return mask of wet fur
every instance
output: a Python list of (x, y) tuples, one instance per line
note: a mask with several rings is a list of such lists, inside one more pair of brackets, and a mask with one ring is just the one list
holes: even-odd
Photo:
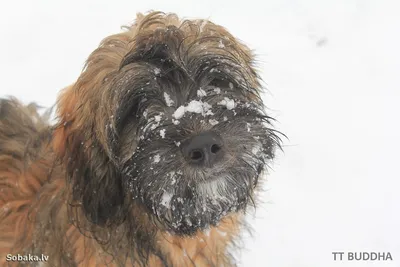
[[(235, 260), (227, 248), (233, 245), (240, 232), (246, 207), (254, 204), (254, 196), (262, 170), (259, 164), (266, 165), (274, 158), (274, 149), (280, 145), (280, 140), (271, 123), (272, 119), (265, 114), (260, 96), (261, 88), (255, 67), (253, 53), (221, 27), (207, 21), (180, 21), (175, 15), (156, 12), (144, 16), (139, 14), (136, 22), (122, 33), (107, 37), (90, 56), (79, 79), (60, 94), (57, 107), (58, 123), (53, 126), (37, 113), (33, 105), (25, 106), (14, 99), (5, 99), (0, 101), (0, 264), (7, 254), (21, 254), (50, 255), (48, 266), (235, 266)], [(238, 105), (237, 114), (217, 108), (214, 112), (221, 122), (216, 128), (223, 133), (236, 132), (237, 143), (230, 139), (230, 160), (251, 161), (254, 155), (247, 153), (240, 158), (237, 154), (245, 148), (236, 149), (236, 143), (262, 146), (264, 156), (257, 158), (257, 163), (239, 176), (249, 180), (243, 187), (238, 180), (239, 168), (231, 178), (242, 190), (242, 199), (236, 206), (229, 202), (212, 218), (200, 213), (190, 213), (191, 206), (181, 206), (176, 213), (181, 217), (173, 220), (180, 223), (184, 215), (203, 218), (198, 225), (184, 223), (177, 226), (170, 223), (167, 211), (150, 199), (161, 199), (160, 191), (166, 184), (155, 184), (153, 188), (144, 189), (145, 183), (154, 175), (144, 171), (137, 177), (133, 163), (140, 162), (144, 167), (153, 150), (162, 151), (155, 144), (170, 146), (164, 151), (170, 151), (173, 142), (212, 128), (208, 123), (192, 124), (201, 120), (199, 114), (181, 120), (181, 130), (174, 134), (175, 125), (162, 123), (169, 137), (169, 142), (146, 131), (152, 123), (141, 115), (145, 112), (152, 117), (162, 113), (170, 119), (174, 109), (194, 98), (198, 88), (212, 86), (225, 89), (221, 96), (211, 97), (207, 100), (216, 104), (225, 96), (236, 98)], [(175, 104), (173, 109), (163, 102), (163, 92), (168, 92)], [(242, 129), (251, 123), (255, 130), (257, 139)], [(185, 166), (185, 174), (191, 179), (201, 174), (197, 171), (189, 175), (191, 169)], [(181, 190), (174, 193), (185, 195), (186, 181), (181, 181)], [(154, 77), (148, 74), (157, 67), (161, 75)], [(176, 159), (170, 163), (177, 168), (184, 159)], [(232, 120), (232, 124), (224, 124), (221, 119), (225, 116)], [(227, 195), (234, 189), (232, 185), (222, 192)], [(160, 170), (165, 172), (167, 165), (160, 165)], [(211, 68), (220, 70), (211, 75)], [(180, 93), (176, 93), (177, 88), (184, 88)], [(201, 192), (212, 190), (204, 187)], [(199, 195), (195, 201), (203, 201)], [(234, 83), (235, 91), (229, 83)], [(217, 207), (209, 203), (209, 208)], [(145, 141), (139, 138), (146, 135)]]

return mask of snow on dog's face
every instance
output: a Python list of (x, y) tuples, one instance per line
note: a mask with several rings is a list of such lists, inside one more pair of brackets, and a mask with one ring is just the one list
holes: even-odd
[(181, 38), (182, 30), (175, 28), (158, 32), (159, 42), (146, 45), (145, 41), (155, 37), (151, 34), (138, 43), (138, 47), (123, 62), (120, 77), (115, 80), (114, 90), (121, 90), (125, 92), (124, 97), (120, 99), (120, 108), (117, 114), (120, 119), (116, 124), (118, 134), (119, 156), (122, 160), (122, 170), (126, 189), (133, 200), (143, 204), (168, 230), (178, 234), (191, 234), (198, 230), (217, 224), (221, 218), (229, 213), (243, 210), (250, 203), (260, 174), (269, 160), (273, 158), (274, 147), (279, 143), (279, 139), (271, 128), (269, 117), (265, 114), (262, 102), (258, 96), (259, 88), (256, 74), (250, 62), (243, 65), (245, 53), (233, 39), (216, 36), (202, 36), (185, 41)]
[[(125, 165), (126, 180), (133, 198), (139, 200), (171, 229), (179, 233), (191, 233), (197, 229), (216, 224), (227, 213), (244, 209), (249, 202), (258, 178), (266, 163), (273, 156), (272, 152), (276, 136), (264, 125), (264, 118), (257, 109), (236, 99), (234, 108), (228, 109), (226, 105), (210, 104), (208, 103), (222, 103), (221, 96), (212, 93), (213, 89), (205, 91), (211, 95), (200, 100), (191, 100), (188, 105), (170, 109), (165, 105), (165, 110), (154, 112), (148, 107), (144, 114), (138, 118), (137, 147)], [(186, 144), (204, 133), (211, 133), (220, 137), (218, 142), (219, 150), (217, 154), (208, 164), (187, 158), (185, 152)], [(186, 110), (178, 120), (175, 116), (181, 107)], [(205, 111), (204, 106), (209, 107)]]

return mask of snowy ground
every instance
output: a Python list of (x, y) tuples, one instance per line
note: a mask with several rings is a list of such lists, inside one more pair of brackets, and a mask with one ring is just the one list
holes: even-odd
[[(263, 76), (270, 93), (264, 97), (279, 121), (278, 127), (291, 139), (285, 143), (285, 154), (280, 154), (270, 178), (264, 198), (265, 204), (259, 207), (256, 218), (250, 219), (255, 231), (254, 239), (246, 239), (246, 250), (242, 254), (241, 267), (263, 267), (400, 266), (400, 193), (400, 173), (399, 169), (400, 133), (399, 119), (400, 109), (400, 35), (399, 2), (363, 0), (355, 1), (298, 1), (294, 0), (268, 1), (160, 1), (35, 1), (25, 0), (3, 3), (0, 12), (0, 69), (1, 77), (0, 96), (14, 95), (26, 102), (34, 100), (44, 106), (52, 106), (60, 89), (74, 81), (80, 73), (84, 61), (102, 38), (119, 30), (119, 26), (131, 22), (136, 13), (152, 9), (173, 12), (191, 18), (208, 18), (224, 26), (258, 52)], [(333, 261), (332, 251), (379, 252), (390, 252), (394, 261), (376, 262)]]

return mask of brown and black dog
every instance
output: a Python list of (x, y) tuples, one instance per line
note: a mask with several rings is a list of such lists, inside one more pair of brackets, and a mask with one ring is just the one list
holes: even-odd
[(25, 106), (14, 99), (3, 99), (0, 103), (0, 260), (2, 264), (18, 265), (23, 263), (9, 260), (20, 254), (28, 265), (33, 264), (28, 257), (44, 255), (50, 257), (37, 266), (235, 266), (235, 260), (229, 249), (239, 235), (246, 209), (253, 206), (260, 179), (274, 157), (275, 148), (280, 148), (280, 133), (273, 129), (271, 117), (267, 115), (260, 94), (262, 87), (255, 67), (253, 53), (224, 28), (206, 20), (181, 20), (174, 14), (152, 12), (146, 15), (139, 14), (134, 24), (121, 33), (107, 37), (89, 57), (81, 75), (74, 84), (62, 91), (57, 103), (57, 124), (51, 125), (38, 115), (33, 105)]

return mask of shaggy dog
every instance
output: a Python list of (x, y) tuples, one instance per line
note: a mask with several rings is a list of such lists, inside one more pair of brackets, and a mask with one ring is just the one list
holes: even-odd
[[(75, 83), (62, 91), (57, 104), (57, 124), (51, 125), (37, 113), (34, 105), (24, 106), (14, 99), (2, 99), (0, 106), (0, 263), (12, 265), (67, 266), (235, 266), (235, 261), (229, 250), (239, 233), (246, 209), (253, 206), (260, 178), (274, 157), (274, 151), (281, 146), (280, 134), (274, 129), (260, 97), (262, 88), (256, 71), (252, 52), (222, 27), (205, 20), (179, 20), (176, 15), (153, 12), (146, 15), (139, 14), (134, 24), (121, 33), (107, 37), (89, 57), (81, 74)], [(44, 262), (42, 255), (49, 257)]]

